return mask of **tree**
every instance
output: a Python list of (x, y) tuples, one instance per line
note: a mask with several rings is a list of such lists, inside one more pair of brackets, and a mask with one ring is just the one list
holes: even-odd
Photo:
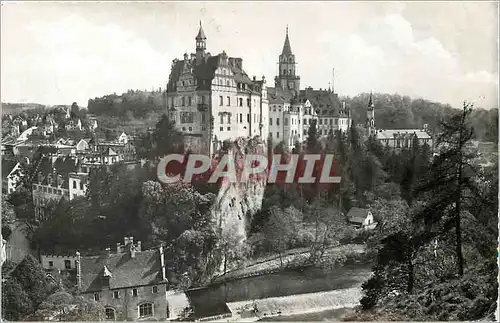
[(473, 137), (473, 130), (468, 124), (468, 119), (472, 111), (472, 105), (464, 103), (462, 111), (442, 123), (443, 133), (438, 137), (437, 146), (441, 148), (439, 154), (433, 161), (426, 181), (417, 188), (418, 192), (427, 196), (429, 201), (421, 212), (417, 214), (416, 221), (423, 221), (425, 225), (425, 230), (429, 231), (437, 224), (442, 224), (441, 232), (445, 232), (451, 227), (455, 228), (456, 241), (455, 250), (457, 262), (457, 274), (462, 277), (464, 270), (464, 261), (462, 251), (462, 237), (460, 221), (461, 213), (467, 208), (467, 204), (473, 197), (478, 195), (478, 190), (472, 178), (477, 171), (471, 161), (474, 156), (466, 151), (467, 144)]
[(176, 129), (174, 122), (170, 120), (166, 115), (163, 115), (158, 122), (153, 132), (142, 134), (136, 146), (137, 155), (142, 158), (146, 158), (150, 160), (156, 160), (168, 154), (175, 153), (184, 153), (184, 141), (183, 134)]
[(280, 265), (283, 269), (284, 264), (283, 261), (283, 253), (289, 248), (291, 240), (297, 235), (301, 221), (301, 212), (293, 207), (284, 210), (275, 206), (270, 209), (268, 222), (266, 224), (263, 231), (266, 238), (272, 251), (279, 253)]

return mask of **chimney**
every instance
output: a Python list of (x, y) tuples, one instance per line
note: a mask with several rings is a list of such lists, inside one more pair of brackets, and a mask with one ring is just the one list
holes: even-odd
[(240, 69), (241, 71), (242, 69), (242, 58), (235, 58), (235, 63), (236, 67)]
[(163, 246), (161, 245), (160, 244), (159, 250), (161, 266), (161, 277), (163, 281), (167, 281), (166, 276), (165, 264), (164, 253)]
[(129, 243), (129, 238), (128, 237), (124, 237), (124, 246), (127, 247)]
[(136, 252), (135, 245), (134, 247), (131, 243), (129, 248), (130, 252), (130, 256), (131, 258), (135, 258), (135, 254)]
[(133, 237), (129, 237), (129, 241), (132, 246), (134, 245), (133, 242)]
[(137, 252), (141, 252), (142, 250), (142, 245), (141, 241), (137, 241), (137, 247), (136, 245)]
[(116, 246), (117, 254), (120, 254), (122, 252), (122, 248), (120, 243), (117, 243)]
[(81, 257), (79, 252), (77, 250), (76, 255), (77, 259), (76, 262), (78, 263), (76, 263), (77, 287), (78, 291), (81, 287)]

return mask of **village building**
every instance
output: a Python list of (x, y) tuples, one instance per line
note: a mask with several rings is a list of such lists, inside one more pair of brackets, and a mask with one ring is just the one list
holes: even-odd
[(372, 94), (370, 94), (370, 98), (367, 106), (365, 126), (369, 135), (375, 138), (384, 146), (388, 147), (397, 152), (403, 149), (412, 148), (416, 139), (420, 146), (424, 145), (428, 145), (432, 152), (434, 147), (434, 143), (431, 132), (428, 128), (427, 123), (423, 125), (422, 129), (377, 129), (375, 123), (375, 107)]
[(123, 244), (117, 243), (116, 252), (112, 253), (109, 247), (103, 255), (93, 256), (82, 256), (77, 251), (77, 285), (80, 295), (90, 300), (94, 300), (104, 306), (107, 320), (116, 321), (135, 320), (159, 321), (176, 319), (189, 304), (187, 297), (182, 291), (173, 290), (167, 276), (163, 246), (149, 250), (142, 250), (140, 241), (134, 243), (133, 237), (126, 237)]
[(347, 216), (348, 220), (356, 229), (369, 230), (375, 228), (377, 224), (374, 220), (373, 214), (369, 209), (363, 208), (354, 207), (349, 210)]

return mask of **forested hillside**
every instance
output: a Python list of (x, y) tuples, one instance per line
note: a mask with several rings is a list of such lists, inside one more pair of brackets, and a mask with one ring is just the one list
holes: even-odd
[[(104, 128), (118, 128), (133, 132), (142, 130), (148, 127), (153, 127), (161, 114), (165, 113), (165, 102), (164, 93), (157, 91), (153, 92), (137, 91), (131, 90), (119, 96), (115, 94), (89, 100), (88, 105), (88, 111), (101, 119), (100, 125)], [(415, 99), (397, 94), (375, 93), (374, 96), (376, 128), (381, 129), (397, 129), (420, 128), (426, 123), (431, 131), (437, 132), (441, 120), (455, 111), (451, 106), (419, 98)], [(475, 129), (476, 139), (483, 141), (497, 141), (498, 127), (498, 109), (486, 110), (477, 108), (471, 116), (471, 123)], [(353, 120), (357, 124), (364, 124), (366, 117), (366, 109), (369, 99), (369, 93), (362, 93), (353, 97), (344, 97), (347, 106), (351, 108)]]
[[(449, 116), (458, 110), (452, 108), (450, 105), (438, 103), (423, 99), (413, 99), (408, 96), (403, 96), (396, 94), (386, 94), (374, 93), (373, 98), (375, 109), (375, 124), (377, 129), (401, 129), (422, 128), (424, 124), (427, 124), (430, 130), (434, 132), (439, 131), (440, 122), (444, 117)], [(476, 139), (483, 141), (497, 141), (498, 133), (498, 109), (487, 110), (476, 108), (470, 117), (470, 121), (475, 131)], [(352, 116), (356, 124), (364, 124), (366, 117), (366, 108), (369, 101), (370, 93), (363, 93), (353, 97), (345, 97), (346, 105), (351, 108)]]

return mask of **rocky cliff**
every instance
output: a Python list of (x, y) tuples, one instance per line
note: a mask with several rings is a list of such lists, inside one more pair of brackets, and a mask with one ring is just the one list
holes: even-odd
[[(218, 226), (220, 238), (219, 248), (220, 252), (220, 267), (217, 274), (223, 273), (237, 266), (238, 262), (248, 249), (246, 245), (247, 233), (253, 216), (261, 207), (266, 184), (266, 180), (264, 176), (257, 179), (252, 179), (244, 183), (224, 182), (222, 183), (217, 197), (212, 209), (212, 215)], [(233, 142), (225, 143), (225, 147), (222, 149), (221, 154), (228, 154), (234, 158), (237, 172), (241, 173), (246, 155), (253, 154), (265, 154), (266, 150), (265, 143), (257, 138), (250, 139), (240, 138)]]

